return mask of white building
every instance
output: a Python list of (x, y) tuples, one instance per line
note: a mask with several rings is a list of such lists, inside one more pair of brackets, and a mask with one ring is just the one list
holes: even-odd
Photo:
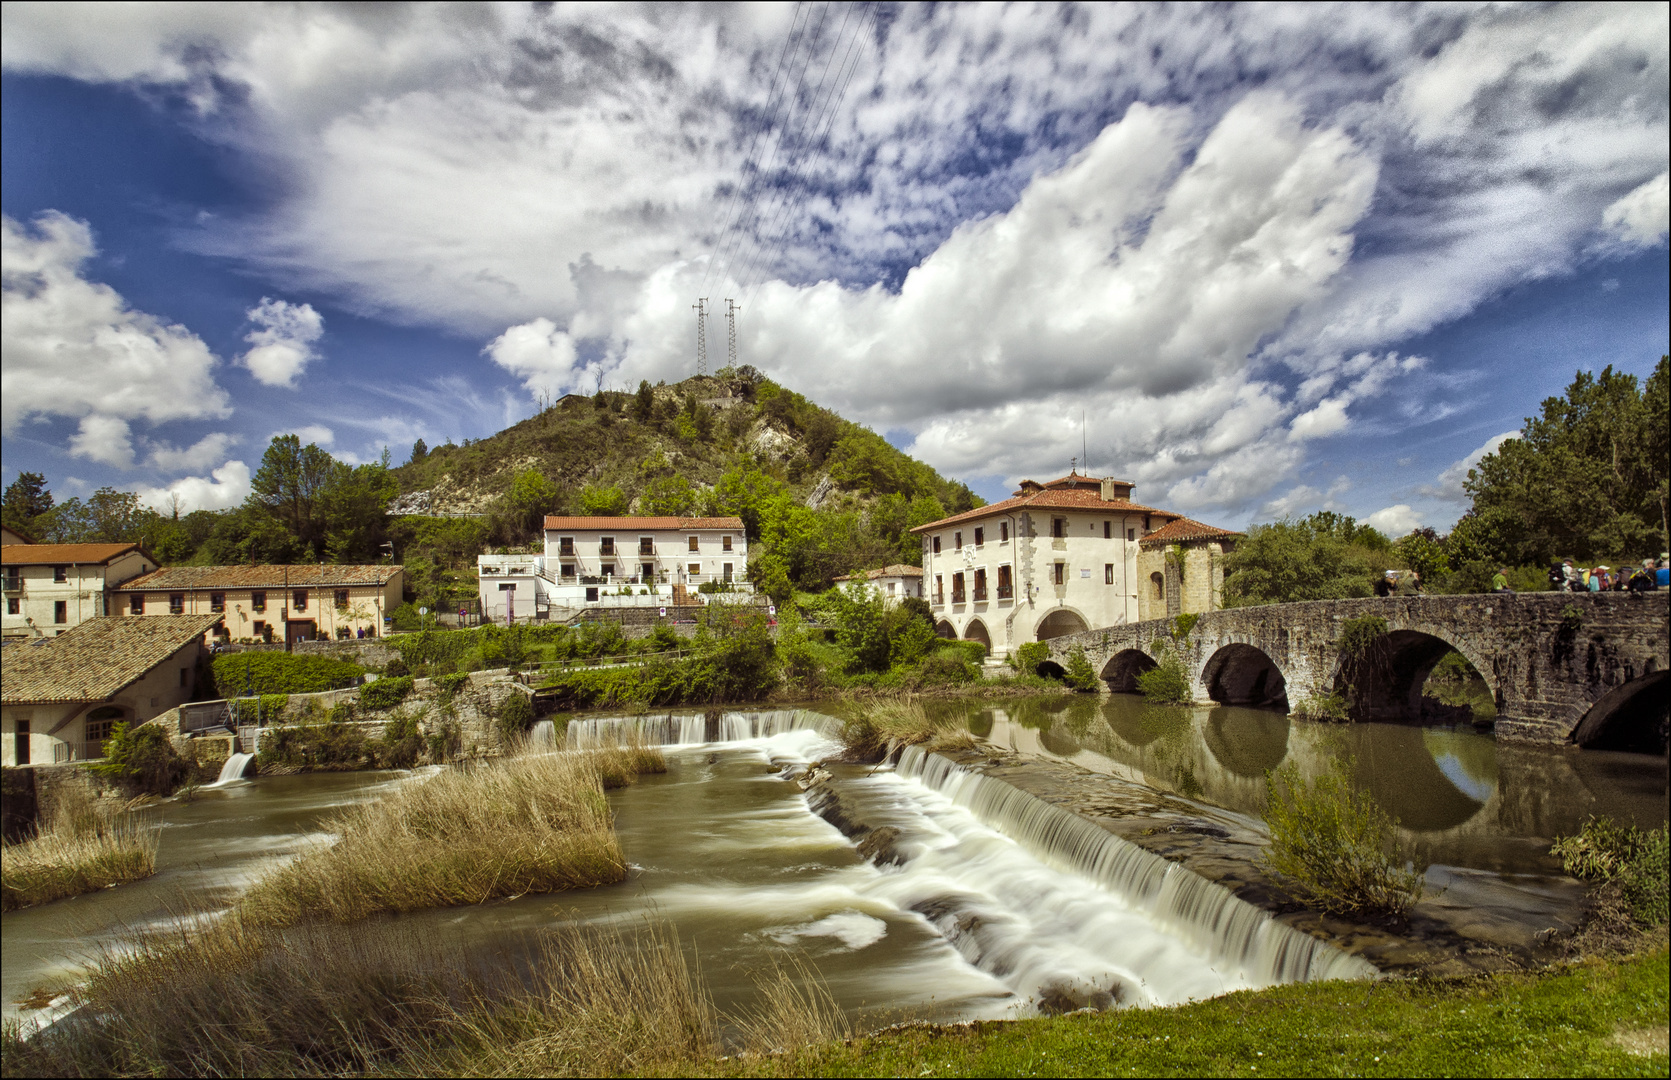
[[(1072, 474), (1043, 484), (1025, 480), (1011, 498), (912, 529), (923, 538), (923, 584), (941, 636), (982, 641), (996, 657), (1006, 655), (1025, 642), (1189, 611), (1213, 610), (1218, 604), (1223, 575), (1222, 556), (1240, 535), (1132, 502), (1130, 482)], [(1172, 560), (1184, 559), (1191, 571), (1191, 589), (1167, 591), (1165, 575), (1154, 568), (1166, 565), (1166, 544), (1178, 548)]]
[(838, 587), (844, 587), (851, 582), (860, 582), (886, 601), (902, 599), (906, 597), (923, 597), (924, 572), (921, 568), (904, 564), (893, 564), (881, 568), (833, 579)]
[(703, 603), (705, 594), (753, 594), (747, 579), (747, 543), (741, 518), (625, 517), (547, 516), (543, 555), (484, 555), (478, 557), (479, 592), (484, 620), (497, 622), (534, 621), (589, 607), (631, 606), (638, 607), (687, 606)]
[(39, 638), (59, 635), (85, 620), (109, 614), (109, 591), (157, 567), (157, 560), (134, 543), (45, 544), (9, 542), (0, 547), (0, 561), (3, 565), (5, 609), (2, 634), (7, 638)]

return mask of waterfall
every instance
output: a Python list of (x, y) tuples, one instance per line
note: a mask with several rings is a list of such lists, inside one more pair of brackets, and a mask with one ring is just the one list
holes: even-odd
[(225, 762), (217, 780), (211, 787), (222, 787), (242, 780), (246, 771), (255, 758), (255, 754), (245, 753), (232, 753)]
[(627, 732), (635, 732), (649, 744), (667, 746), (694, 745), (719, 742), (736, 742), (765, 738), (793, 731), (811, 730), (833, 737), (841, 724), (832, 717), (805, 709), (765, 710), (750, 713), (726, 712), (713, 718), (701, 713), (678, 714), (670, 713), (662, 716), (600, 717), (571, 720), (568, 725), (567, 745), (578, 746), (593, 742), (617, 740)]
[(544, 720), (535, 723), (529, 732), (528, 740), (530, 747), (542, 749), (553, 748), (555, 743), (555, 730), (554, 721)]
[(911, 746), (903, 752), (896, 773), (919, 782), (970, 812), (979, 821), (1011, 838), (1046, 865), (1089, 879), (1217, 963), (1239, 968), (1263, 983), (1375, 977), (1377, 970), (1367, 962), (1295, 930), (1184, 867), (1131, 844), (1077, 814), (1045, 802), (1002, 781), (970, 771), (941, 756)]

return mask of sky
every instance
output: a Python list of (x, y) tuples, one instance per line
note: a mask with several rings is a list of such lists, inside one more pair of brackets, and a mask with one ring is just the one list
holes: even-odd
[(61, 498), (111, 484), (156, 506), (217, 509), (241, 503), (270, 436), (295, 432), (351, 464), (496, 432), (561, 394), (681, 379), (696, 371), (696, 301), (707, 298), (709, 368), (727, 362), (726, 300), (738, 302), (737, 357), (992, 498), (1071, 468), (1136, 482), (1135, 499), (1229, 527), (1332, 508), (1399, 535), (1421, 525), (1446, 530), (1466, 508), (1465, 473), (1583, 369), (1649, 373), (1670, 340), (1668, 5), (911, 5), (821, 3), (769, 5), (5, 5), (0, 20), (0, 166), (4, 283), (0, 328), (0, 483), (35, 470)]

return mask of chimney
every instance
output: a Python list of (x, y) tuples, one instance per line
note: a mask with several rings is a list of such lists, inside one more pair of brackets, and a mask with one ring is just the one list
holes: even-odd
[(1122, 484), (1114, 478), (1106, 477), (1101, 479), (1100, 486), (1100, 496), (1102, 501), (1113, 502), (1129, 497), (1130, 487)]

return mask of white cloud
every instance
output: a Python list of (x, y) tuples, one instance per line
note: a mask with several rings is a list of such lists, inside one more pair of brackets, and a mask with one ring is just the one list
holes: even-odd
[(1463, 486), (1469, 471), (1475, 468), (1483, 457), (1495, 453), (1504, 442), (1522, 437), (1517, 429), (1495, 435), (1464, 457), (1452, 463), (1437, 476), (1435, 484), (1423, 486), (1417, 489), (1419, 494), (1457, 504), (1463, 504), (1469, 501)]
[(303, 445), (314, 444), (324, 448), (330, 447), (335, 442), (335, 434), (332, 428), (319, 424), (301, 426), (273, 432), (269, 439), (287, 435), (296, 435)]
[(88, 224), (54, 211), (47, 211), (28, 228), (8, 216), (3, 219), (3, 297), (0, 301), (0, 430), (11, 435), (23, 420), (56, 416), (80, 419), (69, 447), (73, 455), (124, 468), (135, 461), (130, 422), (226, 417), (231, 411), (226, 393), (214, 382), (215, 357), (196, 334), (129, 307), (115, 290), (82, 277), (82, 265), (97, 252)]
[(216, 432), (207, 435), (188, 448), (178, 448), (162, 443), (151, 445), (146, 462), (154, 468), (169, 472), (208, 469), (214, 462), (226, 460), (225, 456), (232, 446), (241, 441), (239, 437), (230, 433)]
[(1407, 504), (1397, 504), (1374, 512), (1367, 517), (1366, 523), (1386, 535), (1395, 539), (1404, 536), (1421, 525), (1422, 514)]
[(1608, 207), (1603, 214), (1603, 229), (1626, 245), (1632, 247), (1651, 247), (1665, 240), (1671, 228), (1671, 173), (1661, 172), (1658, 176), (1630, 192)]
[(482, 350), (498, 365), (520, 378), (530, 394), (554, 398), (578, 384), (577, 353), (573, 338), (567, 333), (557, 329), (552, 321), (542, 317), (529, 323), (509, 328)]
[(323, 334), (323, 318), (310, 304), (296, 304), (264, 297), (257, 306), (250, 309), (245, 316), (258, 327), (245, 336), (245, 340), (255, 346), (240, 358), (240, 362), (249, 369), (258, 381), (268, 386), (294, 388), (296, 380), (310, 361), (318, 356), (312, 346)]
[(141, 487), (137, 493), (142, 504), (163, 512), (172, 511), (177, 498), (181, 514), (199, 510), (221, 510), (240, 505), (251, 492), (251, 470), (242, 460), (230, 460), (220, 467), (213, 469), (209, 477), (192, 476), (179, 479), (164, 487)]

